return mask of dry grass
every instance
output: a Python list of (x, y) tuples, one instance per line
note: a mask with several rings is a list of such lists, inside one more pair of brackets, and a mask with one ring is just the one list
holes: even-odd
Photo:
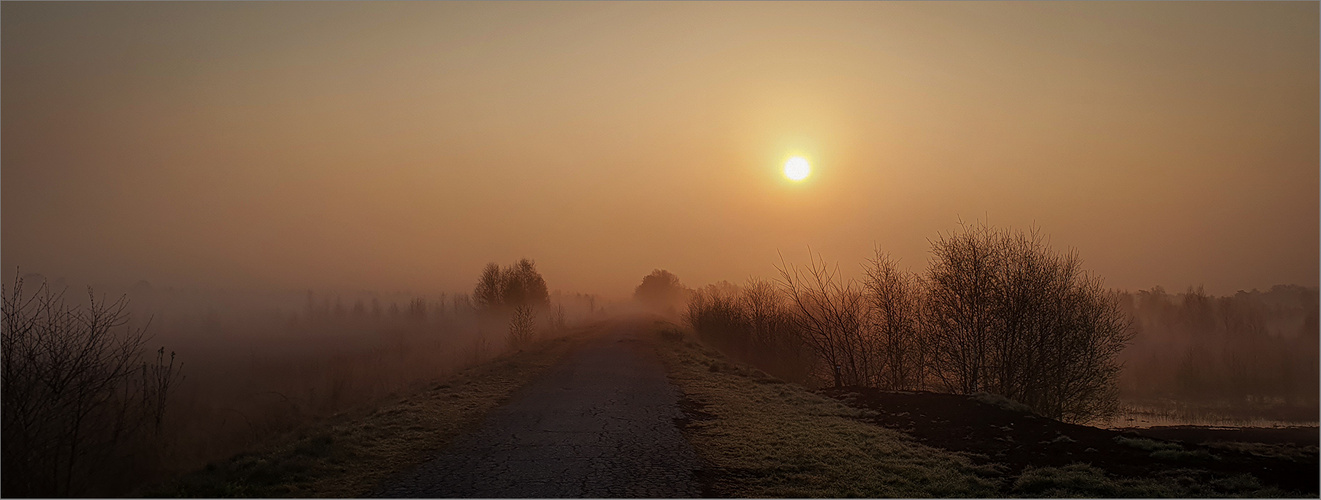
[(146, 490), (146, 496), (227, 497), (361, 497), (391, 474), (422, 463), (428, 453), (444, 446), (458, 434), (478, 423), (485, 414), (505, 401), (517, 389), (557, 362), (590, 332), (539, 342), (527, 349), (460, 372), (436, 383), (426, 390), (380, 408), (341, 415), (286, 436), (263, 449), (209, 464), (206, 468)]
[(1250, 474), (1242, 474), (1230, 477), (1211, 477), (1207, 472), (1190, 469), (1179, 469), (1151, 478), (1109, 478), (1104, 471), (1086, 464), (1077, 463), (1062, 467), (1027, 468), (1013, 483), (1011, 493), (1015, 496), (1035, 497), (1130, 498), (1224, 497), (1282, 497), (1288, 495), (1276, 488), (1265, 488)]
[[(766, 375), (761, 371), (730, 362), (717, 352), (697, 343), (677, 340), (675, 335), (658, 335), (658, 349), (674, 383), (709, 417), (698, 415), (684, 430), (700, 457), (714, 469), (708, 495), (728, 497), (867, 497), (996, 496), (1002, 480), (996, 467), (976, 466), (964, 455), (920, 445), (905, 434), (858, 421), (861, 411)], [(661, 325), (660, 331), (673, 331), (671, 326)]]
[[(1212, 497), (1216, 496), (1259, 497), (1285, 496), (1279, 488), (1265, 487), (1249, 474), (1224, 477), (1191, 468), (1171, 470), (1145, 478), (1119, 478), (1088, 464), (1077, 463), (1062, 467), (1030, 467), (1016, 477), (1005, 475), (1005, 468), (995, 464), (978, 465), (966, 454), (925, 446), (903, 433), (860, 421), (863, 411), (769, 376), (759, 370), (733, 362), (670, 324), (657, 324), (656, 344), (675, 384), (680, 387), (689, 403), (691, 420), (684, 432), (708, 467), (706, 495), (720, 497), (838, 498), (847, 497)], [(1130, 439), (1124, 444), (1155, 452), (1183, 451), (1152, 440)]]
[(1235, 451), (1264, 457), (1277, 458), (1295, 461), (1305, 460), (1310, 457), (1315, 457), (1318, 453), (1318, 446), (1313, 445), (1301, 446), (1290, 443), (1262, 443), (1219, 441), (1200, 443), (1206, 447)]

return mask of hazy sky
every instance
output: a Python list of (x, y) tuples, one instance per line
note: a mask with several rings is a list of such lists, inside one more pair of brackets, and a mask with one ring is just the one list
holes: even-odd
[[(802, 263), (808, 244), (851, 272), (878, 244), (915, 269), (926, 266), (929, 239), (976, 218), (1002, 226), (1038, 225), (1058, 248), (1071, 247), (1114, 288), (1205, 286), (1214, 294), (1284, 283), (1318, 285), (1318, 44), (1318, 3), (1291, 3), (822, 3), (20, 3), (0, 5), (0, 226), (6, 279), (15, 266), (78, 283), (134, 282), (225, 287), (470, 290), (483, 263), (533, 257), (552, 289), (623, 295), (655, 267), (669, 269), (689, 285), (773, 275), (778, 253)], [(780, 166), (793, 153), (810, 158), (814, 175), (796, 185), (783, 178)]]

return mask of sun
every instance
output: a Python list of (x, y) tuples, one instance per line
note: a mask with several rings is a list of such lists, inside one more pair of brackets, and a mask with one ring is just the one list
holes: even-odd
[(788, 178), (794, 181), (802, 181), (810, 175), (811, 171), (810, 163), (804, 158), (799, 156), (795, 156), (788, 159), (784, 165), (784, 175)]

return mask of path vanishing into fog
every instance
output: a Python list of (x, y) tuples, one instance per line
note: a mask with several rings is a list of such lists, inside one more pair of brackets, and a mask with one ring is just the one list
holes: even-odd
[(603, 336), (589, 342), (543, 376), (516, 392), (507, 404), (492, 411), (477, 431), (460, 436), (437, 456), (416, 469), (393, 478), (373, 493), (386, 497), (476, 497), (499, 498), (534, 497), (695, 497), (701, 495), (694, 473), (700, 462), (673, 421), (683, 415), (678, 406), (679, 390), (670, 384), (654, 349), (640, 338), (651, 333), (649, 320), (612, 322)]

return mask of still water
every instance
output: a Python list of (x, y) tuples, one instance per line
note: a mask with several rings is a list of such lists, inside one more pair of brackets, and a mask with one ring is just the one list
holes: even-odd
[(1121, 401), (1120, 410), (1114, 417), (1090, 421), (1087, 425), (1105, 428), (1146, 428), (1160, 426), (1181, 426), (1190, 425), (1220, 427), (1257, 427), (1274, 428), (1318, 425), (1318, 407), (1316, 403), (1288, 403), (1281, 401), (1191, 402), (1165, 399), (1167, 400), (1133, 400)]

